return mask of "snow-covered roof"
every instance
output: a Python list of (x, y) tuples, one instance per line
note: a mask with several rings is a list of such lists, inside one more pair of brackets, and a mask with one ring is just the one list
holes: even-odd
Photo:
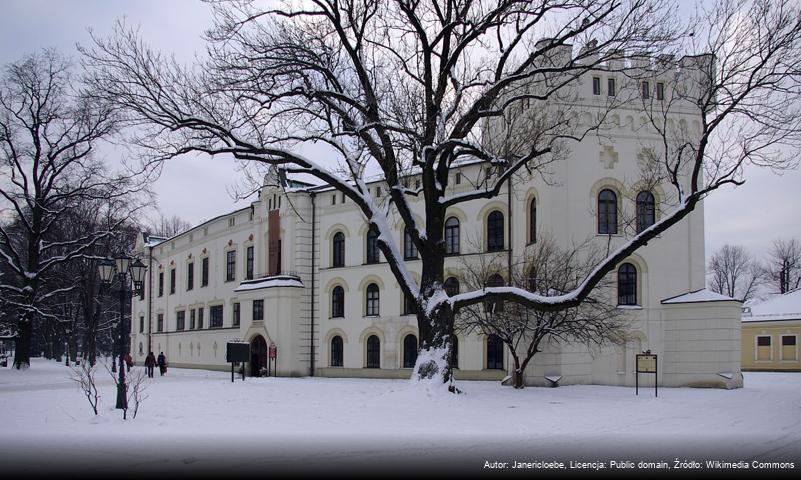
[(692, 303), (707, 302), (730, 301), (740, 301), (733, 298), (708, 290), (704, 288), (684, 294), (664, 299), (660, 303), (665, 304)]
[(158, 236), (152, 235), (147, 235), (146, 237), (145, 246), (152, 247), (157, 245), (167, 240), (167, 237)]
[(775, 296), (765, 301), (743, 309), (742, 322), (748, 322), (770, 321), (785, 320), (801, 320), (801, 289), (797, 289), (790, 292), (780, 295)]
[(304, 288), (304, 285), (298, 277), (288, 276), (274, 276), (260, 279), (246, 281), (241, 283), (234, 291), (237, 292), (268, 288), (283, 287)]
[[(477, 158), (473, 156), (464, 156), (452, 162), (451, 168), (463, 167), (476, 164), (487, 163), (487, 160)], [(337, 188), (327, 183), (323, 183), (310, 187), (293, 189), (293, 191), (306, 191), (325, 192), (338, 190)], [(385, 177), (381, 171), (375, 173), (366, 175), (363, 179), (368, 185), (384, 181)], [(401, 173), (401, 178), (410, 178), (420, 174), (423, 170), (418, 166), (414, 166), (407, 172)]]

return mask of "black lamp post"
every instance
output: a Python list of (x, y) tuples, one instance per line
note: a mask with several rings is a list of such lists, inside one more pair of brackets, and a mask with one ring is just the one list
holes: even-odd
[(128, 256), (121, 255), (116, 257), (113, 261), (108, 259), (100, 262), (98, 268), (101, 281), (105, 284), (111, 284), (116, 273), (118, 281), (118, 289), (120, 305), (120, 318), (116, 342), (119, 355), (119, 376), (117, 388), (117, 394), (116, 409), (127, 409), (127, 400), (125, 380), (125, 355), (128, 342), (124, 340), (130, 332), (126, 327), (124, 310), (126, 295), (139, 295), (143, 286), (144, 276), (147, 267), (138, 258), (132, 262)]

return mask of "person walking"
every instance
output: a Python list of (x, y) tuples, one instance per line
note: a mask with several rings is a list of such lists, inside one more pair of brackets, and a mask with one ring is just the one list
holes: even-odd
[(133, 360), (131, 355), (130, 352), (128, 352), (125, 357), (125, 361), (127, 368), (127, 372), (131, 372), (130, 371), (133, 365)]
[(149, 378), (153, 378), (154, 374), (154, 368), (156, 364), (156, 359), (152, 351), (150, 351), (148, 356), (146, 357), (145, 364), (147, 371), (148, 376)]
[(160, 371), (160, 375), (162, 376), (166, 373), (167, 367), (166, 358), (163, 352), (160, 352), (157, 362), (159, 366)]

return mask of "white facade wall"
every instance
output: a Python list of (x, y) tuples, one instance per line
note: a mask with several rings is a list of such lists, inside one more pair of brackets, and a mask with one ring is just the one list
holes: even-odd
[[(225, 370), (225, 342), (235, 339), (253, 340), (260, 336), (278, 347), (278, 375), (409, 377), (411, 370), (403, 368), (403, 339), (410, 334), (417, 336), (416, 316), (403, 314), (403, 297), (399, 286), (386, 263), (366, 264), (367, 225), (360, 211), (340, 193), (328, 188), (296, 188), (285, 191), (265, 186), (258, 200), (250, 207), (213, 220), (150, 248), (141, 240), (137, 246), (147, 263), (148, 251), (154, 255), (149, 272), (153, 283), (145, 299), (133, 301), (132, 346), (137, 361), (143, 361), (149, 343), (156, 354), (164, 350), (171, 365)], [(660, 385), (705, 385), (729, 387), (739, 386), (739, 303), (733, 302), (694, 303), (663, 305), (662, 300), (704, 288), (704, 209), (701, 203), (692, 214), (627, 260), (637, 268), (637, 307), (629, 310), (634, 320), (629, 343), (591, 351), (580, 345), (547, 346), (530, 364), (526, 373), (527, 384), (543, 385), (546, 375), (562, 375), (561, 383), (634, 384), (634, 355), (648, 349), (659, 355)], [(539, 235), (547, 234), (562, 242), (591, 238), (615, 248), (632, 232), (620, 226), (618, 235), (597, 235), (596, 210), (598, 192), (607, 187), (617, 193), (620, 220), (634, 216), (639, 172), (638, 158), (646, 148), (658, 148), (657, 138), (631, 104), (614, 110), (601, 132), (573, 145), (565, 159), (550, 166), (553, 176), (514, 180), (510, 197), (506, 189), (496, 199), (463, 203), (446, 214), (460, 219), (460, 254), (473, 256), (486, 250), (486, 218), (493, 209), (504, 213), (506, 248), (519, 258), (529, 242), (528, 210), (531, 200), (536, 198)], [(254, 245), (256, 277), (268, 270), (268, 210), (278, 208), (281, 217), (282, 271), (298, 276), (304, 288), (277, 287), (234, 292), (244, 278), (246, 247)], [(458, 335), (458, 378), (502, 379), (511, 365), (508, 355), (503, 370), (486, 369), (486, 340), (482, 335)], [(573, 121), (588, 123), (604, 101), (591, 95), (591, 75), (583, 79), (574, 106)], [(470, 189), (470, 181), (483, 175), (482, 164), (474, 163), (453, 171), (449, 188), (454, 192)], [(189, 309), (205, 308), (204, 329), (175, 331), (176, 313)], [(380, 290), (380, 315), (366, 316), (366, 287), (375, 282)], [(380, 368), (367, 368), (366, 339), (373, 334), (380, 339)], [(341, 231), (345, 237), (345, 267), (332, 267), (333, 235)], [(331, 318), (331, 291), (338, 285), (345, 290), (345, 316)], [(652, 190), (657, 199), (657, 219), (676, 203), (664, 187)], [(225, 282), (225, 251), (237, 250), (236, 281)], [(335, 336), (343, 338), (343, 366), (331, 366), (331, 339)], [(674, 128), (699, 129), (697, 118), (682, 112), (671, 119)], [(223, 328), (209, 329), (209, 306), (224, 305)], [(200, 287), (200, 258), (210, 258), (210, 283)], [(446, 259), (446, 276), (457, 275), (462, 263), (458, 256)], [(264, 300), (265, 319), (252, 321), (252, 301)], [(186, 291), (186, 264), (195, 261), (195, 288)], [(403, 253), (403, 224), (394, 218), (395, 240)], [(177, 293), (169, 294), (169, 268), (177, 267)], [(165, 271), (165, 295), (156, 295), (158, 271)], [(232, 327), (232, 305), (240, 303), (240, 326)], [(387, 186), (376, 182), (371, 187), (379, 199), (385, 195)], [(165, 332), (156, 332), (157, 314), (165, 314)], [(419, 278), (421, 260), (410, 260), (410, 270)], [(422, 204), (412, 207), (422, 221)], [(139, 317), (145, 317), (143, 332), (139, 331)], [(461, 174), (461, 185), (455, 185), (455, 173)], [(621, 81), (619, 96), (629, 88)]]

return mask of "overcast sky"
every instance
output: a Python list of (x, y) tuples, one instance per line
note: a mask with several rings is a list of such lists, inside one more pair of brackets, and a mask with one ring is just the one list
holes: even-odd
[[(201, 35), (211, 22), (208, 6), (196, 0), (0, 0), (0, 65), (19, 59), (24, 55), (46, 47), (53, 47), (77, 59), (76, 43), (89, 44), (88, 27), (102, 35), (108, 33), (117, 18), (125, 17), (130, 25), (138, 25), (144, 39), (153, 46), (176, 55), (179, 60), (191, 61), (194, 51), (203, 51)], [(725, 243), (740, 244), (759, 255), (763, 254), (775, 238), (801, 238), (801, 173), (797, 171), (786, 172), (780, 176), (766, 170), (752, 169), (747, 172), (746, 185), (736, 188), (727, 188), (712, 195), (705, 203), (707, 256)], [(193, 157), (172, 160), (165, 166), (162, 176), (154, 185), (159, 207), (164, 214), (180, 216), (194, 225), (247, 204), (243, 202), (235, 204), (228, 191), (240, 178), (232, 162), (221, 158)]]

